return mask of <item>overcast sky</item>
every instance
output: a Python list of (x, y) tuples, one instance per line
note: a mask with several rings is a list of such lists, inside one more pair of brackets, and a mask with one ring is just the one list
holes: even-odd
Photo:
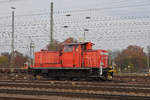
[[(29, 45), (30, 38), (25, 38), (25, 36), (33, 36), (32, 39), (35, 43), (36, 47), (36, 50), (41, 50), (39, 49), (44, 48), (49, 41), (49, 16), (50, 2), (54, 2), (55, 17), (54, 38), (57, 40), (62, 41), (69, 37), (74, 37), (79, 40), (79, 38), (83, 37), (84, 29), (86, 28), (90, 30), (86, 34), (86, 40), (94, 42), (96, 44), (95, 48), (110, 49), (110, 50), (119, 49), (123, 49), (129, 45), (137, 45), (141, 46), (145, 49), (150, 43), (150, 29), (149, 31), (150, 23), (150, 0), (0, 0), (0, 45), (5, 44), (6, 47), (0, 46), (1, 50), (6, 51), (6, 50), (10, 51), (11, 29), (11, 17), (6, 17), (11, 15), (11, 8), (12, 6), (16, 8), (15, 13), (15, 33), (16, 37), (15, 39), (16, 43), (15, 45), (15, 49), (20, 49), (22, 45), (25, 46)], [(65, 14), (69, 13), (73, 16), (66, 18)], [(89, 21), (84, 18), (88, 16), (92, 17)], [(69, 28), (65, 29), (64, 28), (65, 25), (69, 26)], [(27, 14), (32, 16), (23, 16)], [(22, 49), (21, 51), (28, 50), (26, 49)], [(41, 14), (39, 15), (31, 15), (33, 14)], [(78, 12), (72, 12), (76, 10)], [(18, 15), (24, 15), (19, 17)], [(60, 11), (64, 11), (63, 13)], [(61, 13), (65, 15), (61, 15)], [(28, 52), (30, 51), (25, 51)]]
[[(0, 0), (0, 14), (3, 15), (9, 13), (10, 13), (10, 7), (13, 6), (17, 8), (16, 11), (18, 13), (23, 13), (33, 11), (41, 11), (48, 10), (50, 5), (50, 2), (54, 2), (54, 6), (55, 10), (61, 10), (78, 9), (84, 9), (101, 8), (111, 8), (109, 9), (105, 9), (105, 14), (108, 15), (115, 15), (113, 16), (120, 15), (149, 15), (150, 9), (150, 0)], [(120, 8), (115, 8), (115, 7), (119, 7)]]

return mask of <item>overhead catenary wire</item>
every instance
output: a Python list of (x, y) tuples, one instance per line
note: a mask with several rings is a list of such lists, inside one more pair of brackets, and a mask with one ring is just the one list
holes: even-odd
[[(130, 5), (126, 5), (118, 6), (110, 7), (96, 8), (86, 9), (72, 10), (64, 10), (54, 11), (54, 14), (58, 14), (73, 13), (85, 12), (92, 11), (98, 11), (109, 10), (116, 9), (127, 8), (140, 7), (145, 6), (143, 7), (148, 6), (150, 6), (150, 2), (146, 3), (148, 2), (145, 3), (145, 2), (141, 4), (135, 4), (137, 3)], [(44, 12), (31, 14), (24, 14), (16, 15), (16, 17), (29, 16), (33, 16), (44, 15), (48, 15), (49, 13), (49, 9), (48, 11), (47, 9), (48, 12)], [(0, 16), (0, 20), (2, 18), (7, 18), (12, 16)], [(32, 13), (35, 12), (37, 11), (32, 11)]]
[[(106, 41), (112, 41), (117, 40), (119, 45), (123, 40), (124, 42), (122, 45), (125, 43), (128, 43), (129, 45), (129, 42), (133, 43), (132, 39), (137, 42), (137, 41), (141, 40), (148, 40), (149, 36), (148, 34), (149, 30), (147, 29), (149, 26), (150, 21), (149, 16), (136, 16), (116, 17), (109, 17), (105, 16), (102, 18), (101, 19), (98, 15), (88, 15), (94, 17), (95, 16), (95, 19), (90, 19), (89, 21), (85, 20), (83, 22), (83, 17), (84, 19), (86, 15), (84, 16), (79, 15), (81, 14), (77, 14), (76, 17), (70, 18), (65, 18), (67, 17), (63, 15), (64, 18), (57, 18), (56, 21), (55, 28), (57, 28), (57, 30), (55, 30), (56, 35), (56, 39), (60, 40), (61, 39), (57, 37), (59, 36), (57, 35), (64, 36), (63, 40), (68, 37), (71, 36), (75, 36), (75, 38), (82, 37), (83, 28), (89, 27), (89, 32), (87, 32), (91, 35), (93, 31), (93, 34), (96, 34), (97, 37), (96, 38), (95, 41), (103, 41), (108, 45), (113, 45), (115, 44), (110, 44)], [(46, 39), (44, 40), (41, 39), (49, 37), (46, 34), (48, 33), (48, 28), (47, 24), (49, 23), (44, 23), (49, 19), (45, 20), (45, 17), (41, 17), (40, 13), (39, 15), (23, 16), (23, 18), (15, 16), (18, 18), (16, 19), (24, 19), (21, 21), (17, 21), (20, 23), (16, 23), (16, 35), (17, 33), (16, 39), (22, 38), (22, 42), (23, 43), (19, 42), (17, 44), (21, 45), (25, 45), (29, 44), (25, 42), (25, 35), (30, 36), (30, 34), (34, 41), (38, 41), (36, 45), (42, 45), (38, 42), (43, 41), (45, 41), (45, 43), (49, 43), (48, 42)], [(2, 37), (0, 37), (2, 39), (4, 38), (5, 34), (9, 36), (9, 22), (4, 25), (2, 23), (0, 28), (2, 33), (0, 36), (2, 35)], [(66, 29), (64, 29), (63, 25), (68, 25), (70, 26)], [(133, 33), (130, 35), (122, 35), (125, 33)], [(95, 38), (94, 36), (93, 36), (87, 38), (89, 41), (91, 38)], [(86, 11), (82, 11), (80, 12), (89, 13)], [(37, 35), (39, 34), (45, 34), (45, 35)], [(66, 12), (62, 13), (65, 14)], [(116, 31), (121, 30), (118, 32)], [(89, 23), (88, 24), (88, 25), (85, 24)], [(134, 28), (133, 29), (133, 30), (130, 29)], [(145, 41), (143, 41), (144, 44)], [(0, 43), (4, 43), (2, 42), (0, 42)], [(133, 27), (128, 27), (131, 26)], [(20, 48), (22, 47), (17, 47)]]

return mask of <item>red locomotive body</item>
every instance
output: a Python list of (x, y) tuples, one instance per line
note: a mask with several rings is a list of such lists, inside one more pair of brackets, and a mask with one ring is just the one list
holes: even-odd
[[(111, 69), (108, 66), (108, 52), (105, 50), (94, 50), (92, 49), (93, 43), (89, 42), (84, 42), (82, 43), (67, 43), (63, 44), (63, 49), (60, 51), (44, 51), (36, 52), (35, 55), (35, 60), (34, 64), (31, 68), (34, 74), (36, 75), (40, 74), (41, 75), (45, 74), (49, 77), (89, 77), (102, 77), (100, 76), (106, 77)], [(112, 77), (112, 73), (111, 71), (111, 75)]]
[(61, 61), (60, 63), (61, 59), (60, 61), (61, 56), (60, 56), (59, 52), (53, 51), (39, 51), (41, 52), (36, 52), (35, 55), (35, 62), (33, 67), (37, 68), (41, 68), (54, 67), (61, 67), (61, 63), (60, 65)]

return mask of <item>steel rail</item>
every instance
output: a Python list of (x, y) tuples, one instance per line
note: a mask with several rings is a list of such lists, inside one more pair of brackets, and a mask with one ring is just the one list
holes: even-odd
[(5, 89), (0, 89), (0, 93), (15, 94), (31, 95), (38, 95), (39, 97), (39, 95), (43, 96), (41, 95), (48, 96), (62, 96), (66, 97), (79, 98), (91, 98), (95, 99), (93, 98), (97, 99), (100, 98), (98, 99), (113, 100), (150, 100), (150, 97), (148, 96), (142, 96), (126, 95), (118, 95), (104, 94), (100, 94), (84, 93), (79, 93), (63, 92), (57, 92), (47, 91), (43, 91), (27, 90), (19, 90), (15, 89), (17, 90)]

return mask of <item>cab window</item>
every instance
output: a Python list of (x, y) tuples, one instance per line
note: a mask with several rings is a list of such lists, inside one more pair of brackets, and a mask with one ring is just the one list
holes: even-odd
[(73, 48), (73, 46), (67, 45), (65, 46), (64, 47), (64, 52), (72, 52)]
[(75, 47), (75, 51), (79, 51), (79, 46), (77, 44)]
[(81, 46), (83, 51), (87, 50), (86, 49), (86, 45), (83, 45)]

